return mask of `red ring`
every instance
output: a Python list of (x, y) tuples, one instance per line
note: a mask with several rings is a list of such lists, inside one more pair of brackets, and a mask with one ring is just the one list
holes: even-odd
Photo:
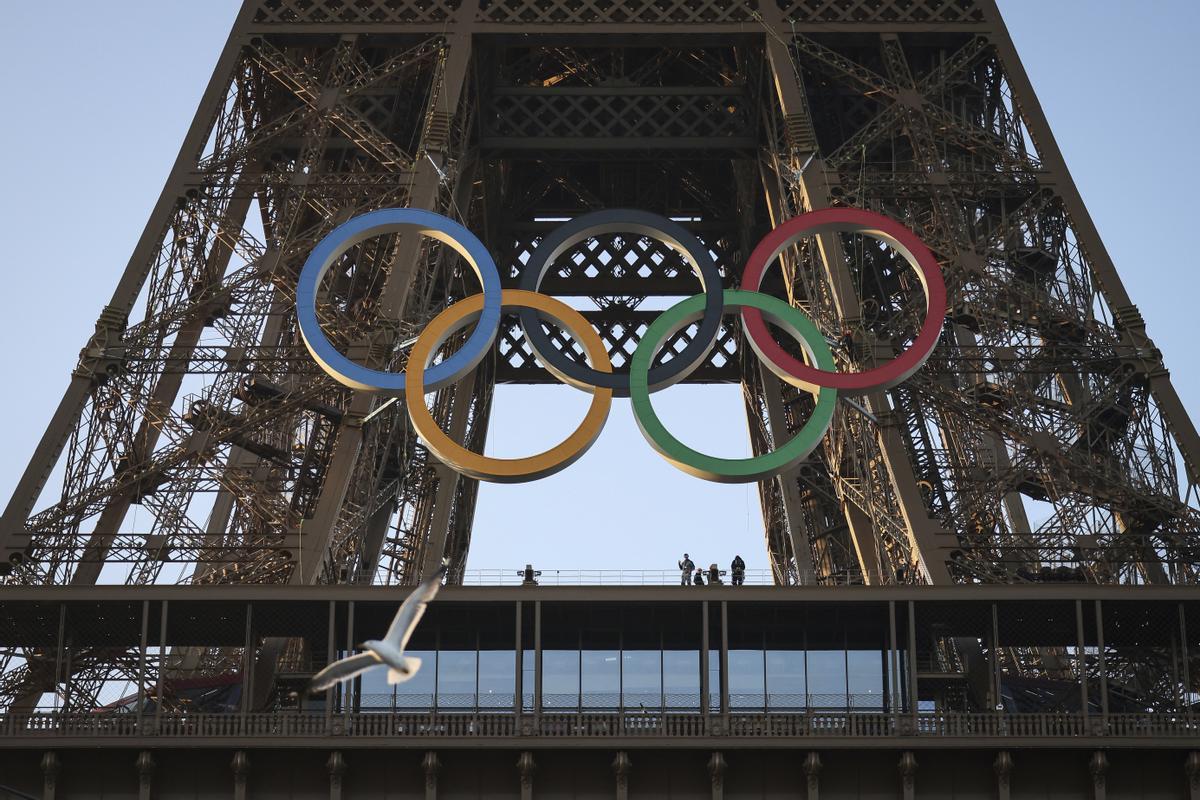
[(833, 388), (853, 395), (897, 385), (918, 370), (934, 350), (941, 332), (946, 306), (946, 288), (940, 267), (932, 253), (914, 233), (893, 219), (875, 212), (852, 208), (828, 208), (802, 214), (788, 220), (767, 234), (759, 243), (749, 257), (742, 278), (741, 289), (753, 291), (759, 290), (765, 270), (785, 248), (806, 235), (830, 232), (862, 233), (881, 239), (898, 251), (917, 270), (926, 294), (927, 310), (925, 321), (917, 337), (903, 353), (883, 365), (861, 372), (829, 372), (812, 367), (786, 353), (770, 334), (761, 312), (756, 308), (744, 307), (741, 312), (742, 322), (751, 346), (775, 373), (786, 379), (790, 377), (800, 384)]

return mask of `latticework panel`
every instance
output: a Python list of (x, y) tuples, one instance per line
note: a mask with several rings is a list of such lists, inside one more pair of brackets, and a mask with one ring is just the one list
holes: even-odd
[[(653, 311), (640, 312), (614, 306), (604, 311), (584, 312), (584, 316), (593, 324), (604, 342), (616, 372), (625, 371), (642, 335), (658, 313)], [(497, 372), (497, 382), (535, 383), (557, 383), (556, 379), (540, 365), (521, 332), (519, 325), (503, 325), (498, 341), (499, 366)], [(711, 383), (739, 382), (741, 375), (738, 359), (740, 331), (735, 325), (724, 325), (719, 331), (716, 342), (707, 358), (689, 377), (691, 381)], [(655, 363), (662, 363), (685, 348), (692, 339), (693, 329), (687, 327), (665, 341)], [(581, 363), (586, 363), (581, 346), (556, 328), (550, 326), (549, 330), (554, 345)]]
[(481, 0), (479, 18), (490, 22), (536, 24), (543, 23), (567, 23), (584, 24), (607, 23), (684, 23), (739, 22), (753, 20), (757, 5), (756, 0), (578, 0), (569, 4), (552, 0)]
[[(700, 281), (679, 251), (656, 239), (609, 233), (582, 242), (561, 255), (543, 277), (540, 288), (547, 293), (594, 297), (605, 303), (605, 298), (620, 297), (672, 296), (685, 297), (702, 291)], [(520, 236), (500, 261), (504, 285), (516, 287), (526, 264), (540, 240), (540, 233), (555, 223), (543, 223), (512, 231)], [(736, 271), (724, 242), (719, 240), (707, 242), (727, 286), (732, 284), (732, 276)]]
[(984, 21), (982, 10), (976, 0), (776, 0), (787, 21), (801, 23), (977, 23)]
[(438, 22), (447, 21), (459, 7), (461, 0), (261, 0), (253, 21), (262, 24), (295, 23), (348, 23), (352, 24), (373, 23), (398, 23)]
[(742, 147), (753, 141), (755, 121), (744, 93), (738, 89), (690, 93), (686, 89), (669, 91), (626, 93), (601, 90), (586, 92), (578, 90), (551, 91), (543, 89), (533, 92), (497, 91), (490, 99), (484, 137), (498, 139), (526, 138), (526, 147), (538, 147), (540, 138), (570, 139), (576, 147), (581, 139), (612, 139), (614, 146), (627, 146), (637, 138), (702, 139), (723, 139)]

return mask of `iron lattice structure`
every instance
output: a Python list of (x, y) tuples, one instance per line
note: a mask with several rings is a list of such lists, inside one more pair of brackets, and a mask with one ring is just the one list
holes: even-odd
[[(449, 554), (460, 577), (470, 539), (476, 484), (440, 467), (414, 439), (402, 404), (344, 389), (318, 370), (297, 335), (292, 307), (299, 268), (315, 243), (341, 221), (374, 208), (412, 205), (461, 219), (491, 246), (509, 287), (514, 285), (530, 249), (556, 221), (593, 209), (635, 206), (681, 219), (709, 245), (731, 287), (751, 247), (771, 225), (809, 209), (849, 205), (883, 212), (911, 226), (938, 255), (951, 292), (941, 342), (925, 369), (901, 386), (842, 406), (822, 450), (796, 472), (760, 485), (767, 546), (778, 584), (1037, 582), (1194, 583), (1200, 554), (1200, 440), (1073, 184), (992, 0), (584, 0), (246, 0), (164, 191), (0, 523), (8, 584), (414, 582), (426, 566)], [(830, 336), (841, 369), (862, 369), (894, 355), (919, 327), (924, 299), (912, 273), (890, 251), (865, 237), (825, 235), (786, 251), (766, 288), (804, 308)], [(403, 369), (407, 343), (435, 313), (477, 288), (452, 253), (416, 237), (386, 236), (352, 248), (327, 278), (321, 312), (328, 335), (352, 355), (380, 368)], [(593, 299), (592, 318), (622, 367), (647, 321), (646, 297), (692, 295), (698, 284), (676, 252), (659, 243), (614, 233), (569, 251), (546, 279), (544, 291)], [(802, 425), (812, 401), (760, 370), (732, 317), (693, 381), (741, 383), (757, 452)], [(548, 381), (510, 318), (486, 367), (435, 399), (446, 430), (477, 448), (483, 444), (495, 384)], [(22, 657), (11, 659), (1, 689), (12, 704), (55, 684)], [(91, 653), (68, 668), (98, 685), (123, 667), (114, 654)], [(75, 680), (76, 704), (87, 705), (88, 681)]]

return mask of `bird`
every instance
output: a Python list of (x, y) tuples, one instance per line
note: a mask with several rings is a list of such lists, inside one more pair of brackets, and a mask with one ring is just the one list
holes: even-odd
[(444, 559), (440, 568), (421, 582), (401, 605), (382, 640), (368, 640), (359, 645), (363, 652), (333, 662), (312, 677), (308, 690), (313, 693), (326, 690), (341, 682), (352, 679), (368, 669), (383, 664), (388, 666), (387, 681), (390, 685), (402, 683), (412, 678), (419, 671), (422, 661), (418, 658), (404, 655), (404, 649), (427, 608), (440, 589), (442, 580), (448, 571), (449, 561)]

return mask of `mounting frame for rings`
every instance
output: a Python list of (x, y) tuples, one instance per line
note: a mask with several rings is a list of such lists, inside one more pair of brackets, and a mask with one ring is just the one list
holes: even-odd
[[(700, 279), (706, 300), (697, 333), (687, 345), (669, 361), (649, 369), (650, 391), (656, 391), (683, 380), (704, 362), (717, 340), (723, 307), (721, 275), (708, 247), (680, 224), (660, 215), (632, 209), (612, 209), (583, 214), (561, 225), (539, 242), (522, 271), (520, 289), (537, 292), (546, 273), (557, 258), (578, 243), (605, 233), (634, 234), (667, 243), (680, 252)], [(612, 389), (616, 397), (628, 397), (630, 389), (630, 373), (602, 372), (574, 361), (556, 347), (542, 327), (537, 312), (531, 309), (521, 309), (519, 318), (523, 333), (537, 357), (565, 381), (579, 388), (594, 386)]]

